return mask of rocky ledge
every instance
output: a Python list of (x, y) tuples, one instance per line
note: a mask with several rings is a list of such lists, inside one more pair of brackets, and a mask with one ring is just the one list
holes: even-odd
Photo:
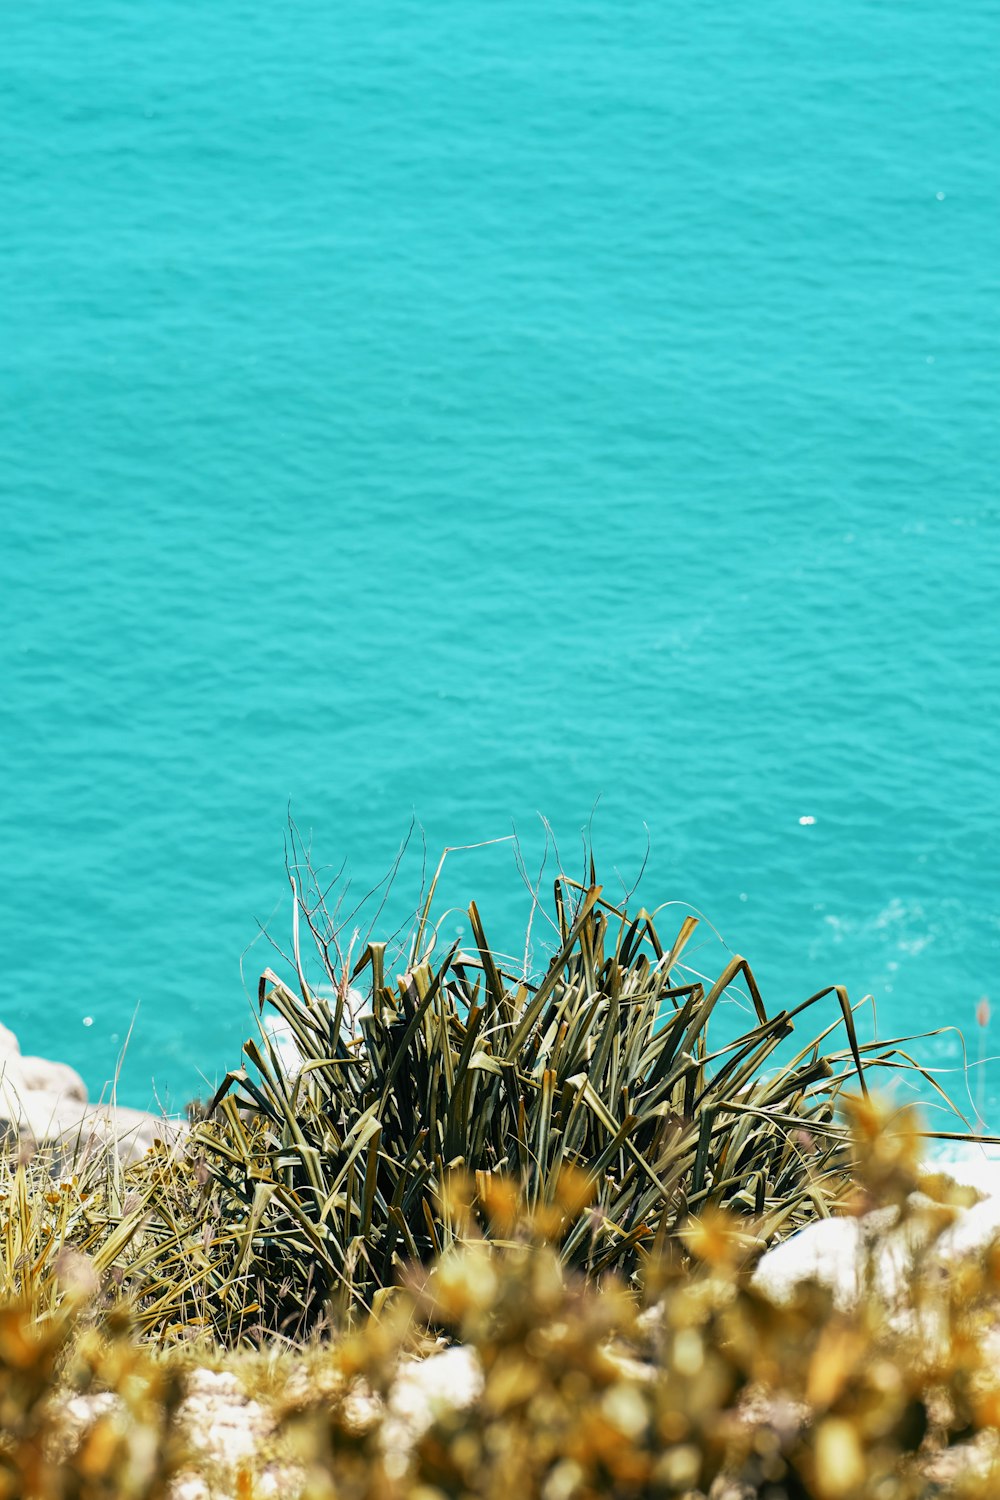
[(835, 1307), (844, 1312), (851, 1311), (870, 1293), (904, 1322), (910, 1311), (913, 1280), (918, 1273), (942, 1280), (964, 1263), (981, 1257), (1000, 1241), (1000, 1162), (971, 1147), (967, 1157), (930, 1162), (927, 1171), (928, 1184), (939, 1175), (967, 1191), (966, 1201), (948, 1210), (949, 1224), (934, 1226), (934, 1201), (918, 1192), (910, 1196), (907, 1215), (893, 1206), (877, 1209), (859, 1217), (837, 1217), (815, 1221), (765, 1253), (756, 1268), (752, 1282), (758, 1291), (776, 1304), (788, 1304), (802, 1285), (814, 1281), (830, 1290)]
[(22, 1055), (16, 1035), (0, 1023), (0, 1137), (32, 1148), (53, 1147), (68, 1159), (113, 1147), (124, 1164), (140, 1159), (156, 1140), (172, 1142), (183, 1136), (187, 1126), (181, 1121), (164, 1115), (106, 1102), (90, 1103), (82, 1077), (66, 1063)]

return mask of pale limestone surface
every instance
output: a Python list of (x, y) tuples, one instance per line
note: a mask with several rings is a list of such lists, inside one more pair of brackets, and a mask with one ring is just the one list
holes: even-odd
[(192, 1372), (178, 1418), (190, 1436), (192, 1446), (203, 1456), (224, 1466), (236, 1467), (252, 1458), (261, 1442), (273, 1429), (273, 1421), (259, 1404), (246, 1396), (237, 1377), (229, 1372), (200, 1369)]
[[(917, 1221), (900, 1227), (896, 1208), (878, 1210), (859, 1218), (841, 1217), (817, 1221), (765, 1253), (752, 1276), (754, 1287), (778, 1305), (791, 1301), (799, 1285), (811, 1279), (830, 1289), (836, 1307), (846, 1311), (854, 1307), (868, 1286), (889, 1306), (905, 1306), (916, 1257), (923, 1250), (928, 1230)], [(957, 1210), (955, 1220), (935, 1241), (927, 1264), (943, 1275), (956, 1262), (984, 1251), (1000, 1234), (1000, 1163), (979, 1156), (961, 1160), (932, 1162), (930, 1166), (961, 1184), (973, 1187), (984, 1197), (972, 1207)], [(914, 1194), (914, 1205), (920, 1206), (922, 1195)]]
[(85, 1105), (88, 1101), (87, 1089), (82, 1078), (70, 1065), (41, 1058), (20, 1056), (18, 1069), (19, 1080), (24, 1089), (31, 1093), (37, 1092)]
[(779, 1306), (792, 1301), (800, 1284), (814, 1280), (830, 1290), (836, 1307), (847, 1312), (857, 1304), (865, 1286), (866, 1267), (871, 1256), (876, 1288), (885, 1301), (893, 1302), (905, 1277), (909, 1258), (906, 1246), (891, 1234), (897, 1215), (894, 1209), (878, 1211), (863, 1218), (841, 1217), (814, 1222), (763, 1255), (752, 1277), (752, 1286)]
[(380, 1440), (390, 1477), (399, 1477), (404, 1473), (412, 1447), (440, 1416), (451, 1410), (461, 1410), (471, 1405), (483, 1391), (484, 1375), (475, 1352), (464, 1346), (453, 1346), (429, 1357), (401, 1362), (389, 1395)]
[[(170, 1484), (170, 1500), (229, 1500), (240, 1492), (240, 1474), (253, 1475), (253, 1495), (260, 1500), (279, 1500), (299, 1494), (305, 1475), (296, 1465), (265, 1456), (278, 1432), (273, 1414), (246, 1394), (236, 1374), (202, 1368), (191, 1371), (177, 1418), (192, 1464)], [(483, 1374), (475, 1354), (460, 1345), (420, 1359), (402, 1360), (387, 1400), (379, 1437), (389, 1475), (403, 1476), (413, 1446), (436, 1419), (450, 1410), (465, 1408), (478, 1398), (483, 1388)], [(102, 1394), (69, 1398), (64, 1407), (66, 1439), (76, 1444), (99, 1416), (125, 1411), (119, 1397)], [(382, 1403), (360, 1387), (356, 1387), (358, 1424), (363, 1428), (382, 1415)]]
[[(170, 1484), (170, 1500), (209, 1500), (236, 1495), (240, 1470), (255, 1472), (254, 1494), (264, 1500), (296, 1492), (292, 1480), (301, 1478), (276, 1466), (256, 1472), (259, 1449), (275, 1429), (273, 1419), (258, 1402), (248, 1399), (235, 1375), (198, 1368), (190, 1374), (177, 1418), (193, 1464)], [(68, 1446), (75, 1446), (98, 1418), (117, 1412), (121, 1421), (127, 1421), (126, 1410), (119, 1396), (103, 1393), (72, 1398), (65, 1402), (63, 1436)]]
[(141, 1158), (157, 1138), (171, 1144), (182, 1138), (186, 1131), (186, 1124), (144, 1111), (107, 1103), (89, 1104), (85, 1085), (79, 1074), (66, 1063), (22, 1055), (16, 1034), (0, 1023), (0, 1136), (27, 1146), (56, 1145), (69, 1160), (113, 1145), (124, 1164)]

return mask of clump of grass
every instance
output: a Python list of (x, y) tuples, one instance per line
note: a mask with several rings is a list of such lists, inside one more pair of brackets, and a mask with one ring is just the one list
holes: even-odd
[[(443, 1188), (454, 1172), (465, 1174), (474, 1208), (483, 1209), (499, 1181), (511, 1183), (534, 1212), (553, 1205), (569, 1170), (583, 1187), (577, 1211), (563, 1224), (558, 1251), (564, 1264), (594, 1278), (612, 1272), (629, 1282), (673, 1244), (692, 1215), (721, 1209), (740, 1216), (748, 1243), (759, 1247), (845, 1204), (853, 1158), (836, 1106), (846, 1083), (866, 1091), (869, 1068), (908, 1066), (893, 1043), (860, 1045), (848, 996), (834, 986), (769, 1015), (748, 962), (735, 956), (711, 985), (682, 970), (681, 959), (697, 924), (690, 915), (666, 942), (647, 911), (630, 912), (604, 899), (600, 886), (559, 878), (555, 887), (556, 950), (537, 980), (511, 975), (491, 949), (476, 904), (467, 909), (474, 942), (435, 961), (429, 897), (400, 973), (387, 971), (385, 943), (369, 941), (357, 962), (333, 962), (336, 934), (322, 929), (297, 893), (293, 989), (270, 969), (260, 981), (260, 1008), (274, 1011), (298, 1048), (299, 1067), (289, 1075), (270, 1033), (245, 1044), (245, 1066), (229, 1075), (191, 1139), (189, 1155), (146, 1184), (130, 1277), (147, 1331), (206, 1329), (226, 1344), (278, 1330), (290, 1337), (382, 1309), (405, 1268), (445, 1254), (462, 1235)], [(747, 986), (755, 1021), (742, 1034), (714, 1043), (709, 1022), (736, 981)], [(328, 982), (326, 994), (307, 982), (297, 940), (302, 915), (313, 932)], [(789, 1040), (825, 1000), (835, 1012), (796, 1052)], [(355, 986), (369, 986), (360, 1007)]]

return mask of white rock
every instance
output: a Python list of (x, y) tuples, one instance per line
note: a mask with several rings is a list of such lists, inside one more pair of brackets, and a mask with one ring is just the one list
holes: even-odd
[(67, 1063), (22, 1055), (16, 1035), (0, 1023), (0, 1140), (5, 1136), (32, 1146), (57, 1146), (66, 1159), (114, 1146), (125, 1165), (141, 1158), (157, 1139), (172, 1145), (180, 1141), (187, 1132), (186, 1122), (127, 1107), (101, 1103), (90, 1106), (84, 1081)]
[(192, 1370), (189, 1376), (186, 1395), (191, 1396), (201, 1396), (208, 1399), (241, 1401), (246, 1399), (243, 1389), (236, 1375), (229, 1371), (219, 1371), (204, 1367), (199, 1367)]
[(465, 1346), (455, 1346), (421, 1359), (401, 1363), (390, 1393), (380, 1439), (392, 1477), (401, 1477), (409, 1451), (436, 1419), (450, 1410), (463, 1409), (476, 1400), (483, 1390), (484, 1378), (477, 1356)]
[(113, 1146), (125, 1165), (141, 1159), (157, 1139), (171, 1145), (179, 1143), (188, 1130), (184, 1123), (123, 1106), (81, 1104), (78, 1100), (37, 1090), (11, 1090), (3, 1079), (0, 1083), (0, 1131), (34, 1146), (55, 1146), (68, 1161)]
[(86, 1150), (114, 1145), (124, 1164), (141, 1159), (158, 1140), (171, 1147), (179, 1146), (186, 1136), (188, 1129), (186, 1122), (126, 1106), (97, 1105), (88, 1107), (78, 1122), (59, 1138), (63, 1141), (72, 1140), (86, 1141)]
[(67, 1063), (50, 1061), (42, 1058), (21, 1056), (19, 1072), (23, 1087), (32, 1092), (38, 1091), (86, 1104), (88, 1096), (83, 1078)]
[(186, 1133), (186, 1124), (143, 1111), (109, 1104), (88, 1105), (86, 1086), (76, 1070), (62, 1062), (21, 1055), (17, 1037), (7, 1028), (0, 1024), (0, 1134), (32, 1146), (57, 1146), (67, 1159), (113, 1146), (126, 1164), (141, 1158), (157, 1138), (173, 1145)]
[(942, 1234), (936, 1246), (936, 1257), (946, 1264), (966, 1256), (985, 1250), (1000, 1234), (1000, 1197), (988, 1197), (981, 1202), (962, 1212)]
[[(897, 1229), (898, 1211), (892, 1208), (875, 1211), (861, 1218), (836, 1218), (815, 1222), (762, 1256), (753, 1276), (753, 1286), (775, 1303), (788, 1303), (803, 1282), (814, 1279), (831, 1290), (836, 1307), (846, 1311), (856, 1305), (870, 1275), (874, 1292), (891, 1307), (901, 1305), (906, 1299), (916, 1254), (927, 1244), (928, 1229), (917, 1220)], [(988, 1195), (970, 1208), (956, 1210), (955, 1219), (931, 1246), (929, 1265), (944, 1268), (967, 1256), (983, 1252), (1000, 1234), (1000, 1162), (974, 1157), (965, 1160), (930, 1162), (928, 1172), (947, 1174), (955, 1181)], [(916, 1193), (912, 1200), (916, 1206), (931, 1201)]]
[(201, 1369), (192, 1372), (185, 1397), (178, 1411), (178, 1420), (184, 1425), (191, 1444), (214, 1462), (232, 1467), (247, 1461), (254, 1456), (262, 1440), (273, 1428), (273, 1420), (258, 1403), (248, 1398), (233, 1374)]
[(205, 1479), (195, 1473), (185, 1473), (178, 1477), (170, 1484), (168, 1492), (170, 1500), (211, 1500), (211, 1491)]
[(7, 1101), (28, 1091), (28, 1085), (22, 1069), (22, 1059), (19, 1051), (4, 1052), (0, 1049), (0, 1100), (5, 1108)]
[(355, 1379), (344, 1398), (342, 1408), (342, 1413), (345, 1423), (352, 1433), (359, 1435), (366, 1433), (380, 1421), (384, 1408), (380, 1397), (371, 1391), (363, 1379)]
[[(191, 1466), (172, 1480), (167, 1491), (171, 1500), (211, 1500), (243, 1494), (238, 1473), (253, 1465), (261, 1442), (274, 1431), (274, 1418), (256, 1402), (248, 1399), (235, 1375), (202, 1368), (191, 1371), (177, 1416), (188, 1449)], [(61, 1403), (61, 1445), (73, 1449), (100, 1416), (115, 1412), (126, 1425), (129, 1417), (120, 1396), (105, 1394), (70, 1396)], [(304, 1476), (288, 1465), (270, 1465), (256, 1476), (252, 1492), (263, 1500), (280, 1500), (284, 1495), (297, 1493)]]
[(255, 1500), (286, 1500), (290, 1496), (300, 1495), (303, 1491), (305, 1475), (301, 1468), (290, 1464), (271, 1464), (257, 1477), (254, 1492)]
[[(845, 1217), (823, 1220), (813, 1223), (770, 1250), (760, 1259), (752, 1279), (754, 1288), (779, 1306), (792, 1301), (799, 1286), (813, 1279), (831, 1290), (835, 1306), (846, 1311), (857, 1304), (862, 1288), (862, 1248), (866, 1242), (863, 1219)], [(892, 1298), (897, 1288), (895, 1259), (890, 1258), (884, 1266), (880, 1266), (882, 1287)]]
[(63, 1406), (62, 1413), (65, 1425), (63, 1437), (70, 1446), (75, 1446), (98, 1418), (113, 1412), (122, 1410), (123, 1404), (120, 1397), (112, 1393), (104, 1392), (70, 1397)]

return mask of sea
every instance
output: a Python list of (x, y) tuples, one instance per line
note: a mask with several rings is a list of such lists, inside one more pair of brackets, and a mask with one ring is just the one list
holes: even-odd
[[(316, 876), (345, 957), (384, 937), (405, 965), (405, 934), (446, 849), (432, 910), (440, 944), (468, 937), (469, 900), (513, 968), (545, 964), (556, 873), (587, 880), (590, 851), (607, 899), (655, 908), (665, 938), (694, 910), (688, 969), (713, 978), (735, 953), (748, 959), (770, 1010), (845, 984), (864, 1037), (900, 1044), (981, 1128), (1000, 1133), (1000, 921), (997, 754), (1000, 707), (1000, 10), (996, 0), (702, 5), (689, 0), (300, 4), (7, 0), (0, 25), (0, 1017), (27, 1051), (71, 1062), (94, 1095), (179, 1110), (239, 1064), (263, 969), (289, 974), (294, 893)], [(804, 1040), (840, 1014), (828, 995), (801, 1019)], [(930, 1126), (955, 1125), (927, 1082)]]

